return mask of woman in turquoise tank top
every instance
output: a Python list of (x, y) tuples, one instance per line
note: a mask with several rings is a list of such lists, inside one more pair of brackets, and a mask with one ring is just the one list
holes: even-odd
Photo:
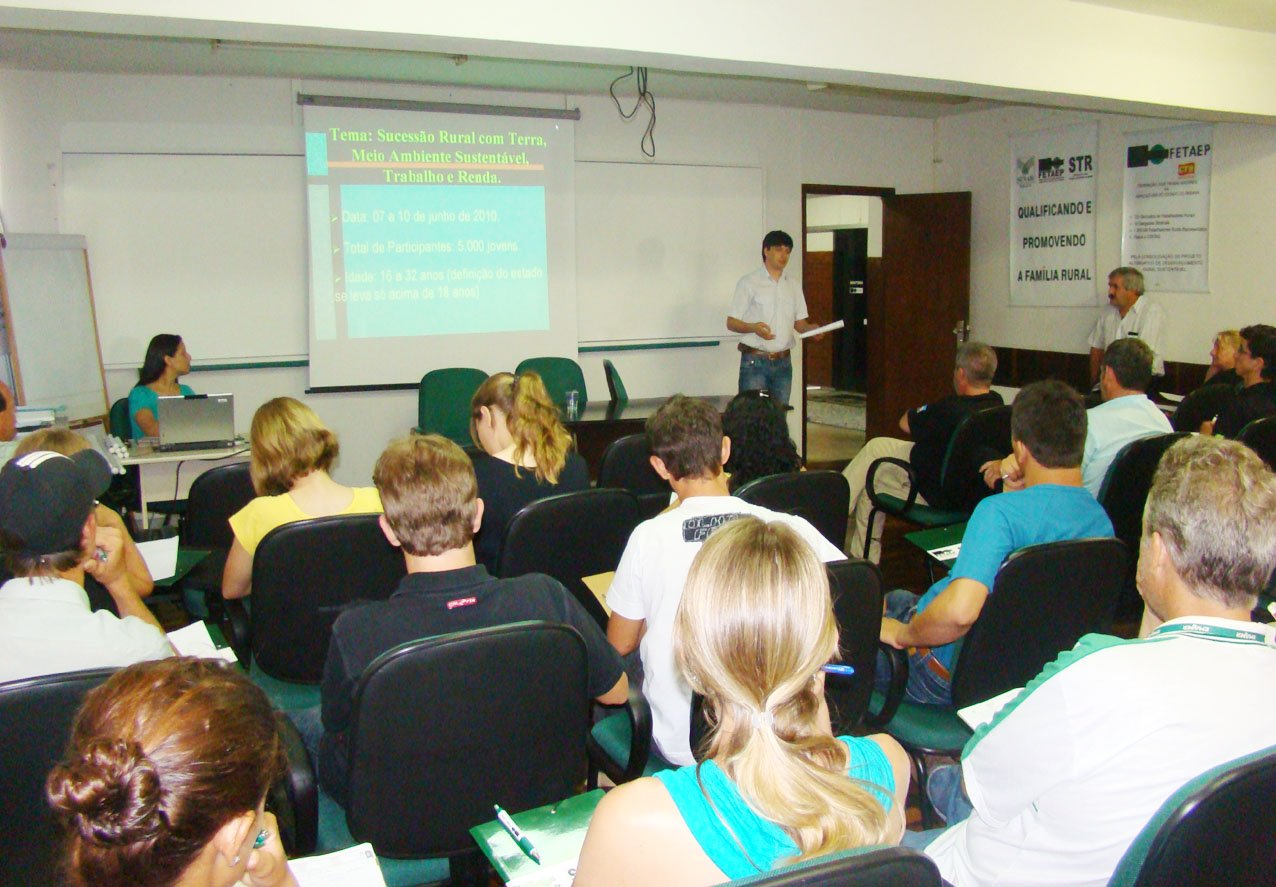
[(703, 695), (712, 726), (700, 764), (662, 772), (613, 789), (599, 805), (582, 849), (575, 885), (660, 884), (664, 887), (722, 883), (801, 860), (856, 847), (897, 843), (904, 827), (903, 807), (909, 781), (909, 761), (900, 746), (888, 736), (833, 737), (824, 698), (822, 666), (837, 655), (837, 633), (825, 568), (807, 544), (788, 526), (743, 516), (714, 532), (693, 561), (674, 624), (675, 661), (692, 688)]

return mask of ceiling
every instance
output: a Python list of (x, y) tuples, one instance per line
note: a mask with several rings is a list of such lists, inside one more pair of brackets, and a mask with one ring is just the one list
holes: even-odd
[(1263, 32), (1276, 33), (1276, 0), (1075, 0), (1080, 2), (1142, 14)]

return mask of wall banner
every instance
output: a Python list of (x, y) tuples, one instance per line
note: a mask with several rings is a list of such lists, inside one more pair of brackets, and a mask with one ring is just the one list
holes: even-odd
[(1122, 264), (1137, 267), (1143, 272), (1147, 289), (1186, 292), (1208, 292), (1208, 244), (1212, 142), (1212, 125), (1200, 124), (1157, 130), (1127, 133), (1123, 197)]
[(1095, 262), (1095, 225), (1097, 124), (1087, 123), (1015, 136), (1012, 141), (1011, 172), (1010, 267), (1010, 304), (1025, 306), (1092, 306), (1096, 303)]

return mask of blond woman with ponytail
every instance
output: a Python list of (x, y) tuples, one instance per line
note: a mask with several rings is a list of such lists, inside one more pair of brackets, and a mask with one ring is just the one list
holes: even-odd
[(471, 439), (489, 456), (474, 459), (480, 499), (484, 502), (483, 524), (474, 540), (477, 561), (494, 572), (507, 522), (525, 505), (547, 496), (589, 488), (588, 466), (575, 450), (573, 438), (560, 421), (558, 409), (550, 397), (539, 374), (529, 371), (518, 376), (500, 372), (489, 377), (479, 388), (471, 401)]
[(903, 808), (909, 780), (908, 758), (897, 743), (885, 735), (863, 738), (833, 737), (823, 693), (823, 665), (837, 656), (837, 633), (824, 565), (805, 542), (787, 525), (741, 516), (714, 533), (695, 558), (675, 620), (674, 641), (677, 662), (692, 688), (704, 695), (712, 726), (700, 763), (637, 780), (609, 792), (595, 814), (581, 854), (576, 884), (660, 884), (664, 887), (721, 883), (828, 853), (857, 847), (897, 843), (904, 829)]

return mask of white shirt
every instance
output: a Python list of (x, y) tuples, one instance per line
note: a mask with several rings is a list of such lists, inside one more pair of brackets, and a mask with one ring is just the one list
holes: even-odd
[[(1276, 706), (1267, 705), (1254, 691), (1276, 685), (1276, 637), (1271, 626), (1204, 618), (1172, 620), (1147, 639), (1130, 641), (1090, 634), (1052, 664), (967, 744), (962, 757), (963, 776), (975, 813), (942, 834), (924, 851), (935, 860), (943, 877), (958, 887), (974, 885), (1106, 885), (1122, 854), (1159, 807), (1181, 786), (1206, 770), (1272, 745), (1276, 737)], [(1198, 625), (1257, 634), (1261, 643), (1245, 643), (1172, 633), (1173, 626)]]
[(36, 676), (128, 664), (171, 656), (173, 652), (164, 632), (134, 616), (120, 618), (109, 612), (91, 611), (87, 594), (79, 584), (60, 578), (13, 578), (0, 587), (0, 682)]
[(1144, 295), (1138, 298), (1122, 318), (1117, 307), (1110, 305), (1104, 308), (1088, 340), (1090, 347), (1102, 350), (1118, 338), (1132, 336), (1142, 339), (1153, 351), (1153, 375), (1163, 375), (1165, 371), (1163, 359), (1166, 316), (1164, 308)]
[(1084, 485), (1097, 499), (1105, 477), (1114, 458), (1125, 445), (1137, 439), (1172, 432), (1172, 426), (1165, 414), (1144, 394), (1120, 396), (1087, 410), (1087, 429), (1082, 467)]
[(783, 351), (792, 347), (795, 321), (807, 318), (808, 313), (803, 293), (800, 286), (783, 273), (778, 280), (773, 280), (765, 265), (740, 278), (730, 305), (729, 316), (747, 323), (763, 322), (769, 326), (774, 336), (772, 340), (764, 340), (755, 333), (748, 333), (740, 339), (743, 344), (754, 349), (772, 352)]
[(674, 619), (691, 562), (710, 532), (734, 517), (751, 514), (767, 521), (781, 521), (796, 530), (824, 562), (845, 559), (845, 554), (827, 540), (806, 520), (760, 507), (731, 496), (699, 496), (686, 499), (676, 508), (641, 523), (631, 536), (606, 597), (612, 612), (631, 620), (646, 620), (646, 630), (639, 648), (644, 670), (643, 692), (651, 706), (653, 719), (653, 738), (661, 755), (674, 765), (694, 764), (689, 742), (691, 689), (674, 662), (672, 639)]

